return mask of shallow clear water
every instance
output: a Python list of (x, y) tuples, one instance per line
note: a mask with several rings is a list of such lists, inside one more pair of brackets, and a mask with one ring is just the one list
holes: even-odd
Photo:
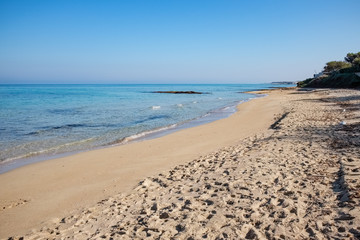
[[(210, 121), (227, 116), (234, 111), (233, 106), (255, 96), (250, 94), (240, 93), (244, 91), (274, 87), (270, 84), (241, 84), (237, 85), (0, 85), (0, 162), (5, 162), (37, 156), (47, 156), (76, 151), (80, 151), (110, 145), (123, 143), (135, 138), (145, 136), (155, 130), (161, 130), (172, 129), (182, 125), (191, 126), (191, 123), (198, 124), (203, 121)], [(155, 91), (193, 91), (206, 92), (207, 94), (196, 95), (180, 94), (168, 94), (152, 93)]]

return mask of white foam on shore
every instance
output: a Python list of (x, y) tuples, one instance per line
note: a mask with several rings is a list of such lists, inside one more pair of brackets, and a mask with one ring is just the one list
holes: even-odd
[(86, 139), (78, 141), (67, 143), (56, 146), (49, 148), (37, 151), (30, 152), (26, 154), (21, 155), (16, 157), (8, 158), (1, 161), (1, 164), (6, 163), (17, 160), (22, 159), (28, 158), (43, 154), (49, 153), (60, 149), (66, 147), (81, 144), (83, 143), (92, 141), (94, 138), (88, 138), (90, 139)]
[(140, 141), (152, 139), (161, 137), (180, 130), (189, 128), (216, 121), (222, 119), (226, 118), (237, 112), (237, 106), (242, 103), (258, 98), (266, 96), (267, 95), (255, 95), (257, 96), (236, 102), (232, 105), (223, 107), (219, 109), (216, 109), (205, 114), (197, 118), (175, 124), (160, 128), (148, 131), (142, 132), (138, 134), (125, 138), (119, 145), (131, 142), (132, 141)]
[(144, 137), (151, 134), (156, 134), (154, 133), (165, 131), (176, 127), (179, 124), (173, 124), (171, 125), (151, 130), (142, 132), (128, 137), (126, 137), (120, 141), (116, 144), (112, 144), (109, 146), (115, 146), (122, 145), (127, 143)]

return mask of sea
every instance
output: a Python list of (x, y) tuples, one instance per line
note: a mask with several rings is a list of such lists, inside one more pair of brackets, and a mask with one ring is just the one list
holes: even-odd
[[(0, 174), (24, 165), (48, 159), (60, 157), (82, 151), (113, 146), (159, 137), (181, 129), (208, 123), (229, 116), (235, 112), (238, 104), (260, 96), (244, 92), (255, 90), (287, 86), (291, 85), (255, 84), (189, 84), (169, 85), (165, 84), (107, 85), (60, 84), (36, 85), (2, 85), (0, 87)], [(204, 94), (182, 94), (156, 93), (156, 91), (190, 91), (201, 92)]]

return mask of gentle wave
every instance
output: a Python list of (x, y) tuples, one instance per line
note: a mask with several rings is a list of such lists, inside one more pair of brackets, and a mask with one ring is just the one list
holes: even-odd
[[(69, 124), (58, 126), (41, 127), (43, 128), (43, 129), (24, 134), (29, 136), (33, 135), (37, 135), (49, 133), (53, 132), (55, 130), (71, 130), (75, 128), (92, 128), (109, 127), (113, 127), (111, 128), (118, 127), (123, 127), (123, 124), (112, 124), (106, 123), (108, 124)], [(150, 120), (152, 119), (147, 119)]]
[(144, 123), (150, 121), (161, 119), (167, 119), (171, 118), (171, 116), (163, 114), (164, 115), (161, 115), (151, 116), (141, 120), (136, 121), (132, 122), (135, 124), (139, 124)]
[[(228, 110), (233, 110), (230, 112), (226, 112), (228, 113), (226, 117), (236, 112), (236, 106), (246, 101), (243, 100), (241, 101), (237, 101), (234, 105), (228, 106), (215, 110), (209, 112), (199, 117), (195, 118), (175, 124), (151, 130), (138, 133), (131, 136), (119, 139), (112, 142), (108, 144), (105, 145), (110, 146), (116, 146), (125, 144), (130, 142), (133, 141), (141, 139), (145, 139), (149, 136), (152, 135), (156, 136), (156, 133), (166, 132), (167, 131), (179, 127), (180, 130), (182, 126), (183, 126), (187, 124), (201, 120), (213, 115), (213, 114), (218, 113), (224, 112)], [(213, 119), (208, 120), (208, 122), (210, 122), (216, 120), (217, 118)]]
[(132, 141), (140, 139), (152, 134), (168, 130), (176, 127), (179, 124), (173, 124), (168, 126), (146, 131), (127, 137), (116, 140), (106, 145), (111, 146), (115, 146), (120, 145), (131, 142)]
[(28, 135), (35, 135), (50, 132), (54, 130), (58, 130), (67, 129), (83, 127), (89, 127), (88, 125), (84, 124), (66, 124), (66, 125), (50, 127), (43, 127), (46, 129), (43, 129), (36, 131), (25, 134)]
[(65, 147), (71, 146), (78, 145), (94, 140), (94, 138), (91, 138), (83, 140), (67, 143), (53, 147), (50, 148), (37, 151), (30, 152), (26, 154), (21, 155), (16, 157), (1, 159), (1, 163), (5, 163), (16, 160), (28, 158), (33, 157), (44, 154), (48, 153), (52, 153), (55, 152), (56, 154), (56, 150), (59, 150)]

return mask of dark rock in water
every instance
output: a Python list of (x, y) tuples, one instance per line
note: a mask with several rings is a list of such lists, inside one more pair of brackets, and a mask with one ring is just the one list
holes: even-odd
[(163, 93), (178, 94), (204, 94), (203, 92), (187, 91), (156, 91), (152, 93)]

